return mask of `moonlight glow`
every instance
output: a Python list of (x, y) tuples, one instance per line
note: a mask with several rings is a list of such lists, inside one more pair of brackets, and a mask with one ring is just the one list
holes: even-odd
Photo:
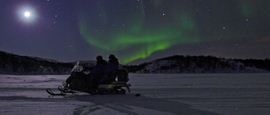
[(32, 7), (28, 6), (26, 6), (19, 8), (19, 9), (17, 13), (19, 17), (19, 20), (24, 23), (31, 23), (35, 22), (37, 18), (37, 14), (36, 10)]
[(30, 18), (31, 16), (31, 12), (27, 11), (25, 11), (24, 14), (25, 18)]

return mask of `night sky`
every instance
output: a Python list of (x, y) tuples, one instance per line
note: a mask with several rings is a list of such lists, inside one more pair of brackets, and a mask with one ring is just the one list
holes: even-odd
[(220, 57), (235, 58), (270, 58), (270, 0), (0, 0), (0, 50), (17, 54), (55, 59), (61, 61), (90, 60), (94, 60), (97, 55), (102, 55), (106, 57), (110, 54), (116, 54), (122, 63), (126, 63), (153, 59), (173, 55), (211, 55)]

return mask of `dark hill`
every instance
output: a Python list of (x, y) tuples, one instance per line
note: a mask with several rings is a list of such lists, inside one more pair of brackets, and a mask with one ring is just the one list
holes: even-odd
[(68, 74), (73, 66), (73, 64), (71, 63), (65, 63), (59, 62), (52, 60), (48, 60), (40, 58), (24, 56), (20, 56), (0, 51), (0, 74)]
[(231, 59), (219, 58), (211, 56), (188, 56), (174, 55), (176, 56), (172, 56), (159, 59), (149, 62), (138, 65), (126, 66), (130, 72), (141, 73), (250, 73), (265, 72), (269, 72), (270, 70), (270, 61), (268, 60), (249, 60), (235, 59)]
[[(270, 72), (270, 60), (268, 59), (263, 60), (255, 59), (245, 59), (247, 60), (239, 59), (231, 59), (221, 58), (210, 56), (186, 56), (177, 55), (158, 59), (149, 62), (137, 65), (128, 65), (123, 67), (127, 68), (129, 72), (138, 73), (255, 73)], [(25, 56), (21, 56), (0, 51), (0, 74), (69, 74), (75, 62), (65, 63), (52, 60), (34, 57)], [(96, 61), (81, 61), (81, 65), (82, 64), (86, 66), (93, 67)]]

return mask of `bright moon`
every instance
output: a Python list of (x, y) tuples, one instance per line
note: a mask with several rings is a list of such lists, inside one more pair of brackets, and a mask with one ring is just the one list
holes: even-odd
[(25, 11), (24, 14), (25, 17), (27, 18), (31, 17), (31, 12), (29, 11)]
[(32, 7), (28, 5), (29, 6), (23, 6), (19, 8), (18, 9), (17, 13), (19, 17), (19, 20), (23, 23), (33, 23), (37, 21), (38, 16), (37, 12), (34, 7)]

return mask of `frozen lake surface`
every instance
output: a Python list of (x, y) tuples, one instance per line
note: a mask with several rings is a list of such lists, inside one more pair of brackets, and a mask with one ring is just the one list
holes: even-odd
[(69, 75), (52, 75), (48, 76), (44, 75), (26, 76), (4, 75), (0, 75), (0, 115), (28, 115), (32, 114), (47, 115), (85, 115), (89, 114), (100, 115), (104, 115), (108, 114), (113, 115), (123, 115), (127, 114), (142, 115), (170, 115), (172, 114), (181, 115), (251, 115), (259, 114), (260, 115), (269, 115), (270, 111), (270, 74), (130, 74), (130, 82), (133, 93), (142, 93), (141, 97), (135, 97), (134, 94), (120, 95), (97, 95), (93, 96), (85, 94), (71, 95), (64, 97), (50, 97), (45, 91), (46, 88), (57, 88)]

